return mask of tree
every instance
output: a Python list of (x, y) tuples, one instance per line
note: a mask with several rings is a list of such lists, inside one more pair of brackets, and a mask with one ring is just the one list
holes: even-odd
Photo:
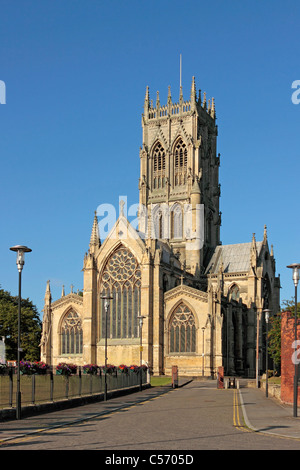
[(268, 336), (268, 350), (269, 356), (273, 359), (275, 368), (276, 370), (280, 371), (281, 357), (281, 313), (277, 314), (277, 315), (270, 317), (270, 322)]
[[(42, 323), (39, 317), (36, 306), (28, 299), (21, 299), (21, 326), (20, 345), (23, 350), (21, 353), (21, 358), (30, 361), (40, 360), (40, 353), (39, 346), (41, 335)], [(5, 342), (6, 360), (17, 360), (18, 319), (18, 297), (14, 297), (8, 292), (0, 288), (0, 336), (5, 337)]]

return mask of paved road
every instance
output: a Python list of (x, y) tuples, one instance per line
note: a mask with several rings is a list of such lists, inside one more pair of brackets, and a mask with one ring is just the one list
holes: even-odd
[(215, 382), (207, 381), (195, 381), (179, 389), (160, 388), (148, 389), (129, 396), (116, 398), (108, 401), (24, 419), (18, 422), (14, 421), (0, 424), (0, 450), (102, 450), (104, 457), (118, 451), (122, 452), (135, 450), (164, 451), (172, 451), (172, 454), (187, 451), (202, 450), (300, 450), (300, 439), (288, 439), (254, 432), (245, 425), (237, 389), (217, 390)]

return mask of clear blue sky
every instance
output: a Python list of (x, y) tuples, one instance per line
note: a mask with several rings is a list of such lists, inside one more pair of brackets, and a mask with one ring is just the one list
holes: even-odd
[(274, 244), (277, 270), (281, 277), (281, 299), (291, 299), (295, 293), (290, 273), (285, 265), (300, 261), (298, 196), (300, 161), (300, 105), (291, 103), (292, 81), (300, 79), (298, 47), (299, 43), (300, 1), (253, 0), (249, 1), (151, 0), (70, 0), (0, 0), (0, 79), (6, 83), (6, 105), (0, 105), (1, 208), (0, 257), (0, 285), (14, 295), (18, 293), (18, 276), (14, 254), (8, 249), (15, 244), (27, 244), (33, 251), (27, 255), (23, 275), (22, 295), (31, 299), (42, 312), (46, 280), (50, 279), (53, 299), (60, 297), (63, 283), (68, 294), (72, 283), (75, 290), (83, 287), (82, 267), (84, 254), (88, 248), (94, 212), (100, 204), (109, 203), (118, 207), (119, 195), (127, 195), (129, 205), (138, 202), (139, 148), (142, 143), (141, 115), (147, 84), (154, 101), (158, 89), (162, 103), (166, 103), (168, 86), (171, 86), (173, 101), (177, 101), (179, 93), (179, 58), (182, 53), (182, 84), (185, 99), (189, 99), (192, 76), (196, 76), (196, 86), (215, 99), (219, 130), (218, 150), (221, 154), (220, 174), (222, 223), (221, 238), (223, 244), (250, 242), (254, 232), (258, 241), (262, 239), (264, 224), (268, 227), (269, 245)]

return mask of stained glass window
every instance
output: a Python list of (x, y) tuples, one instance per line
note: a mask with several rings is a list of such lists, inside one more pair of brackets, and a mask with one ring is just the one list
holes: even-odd
[[(107, 322), (107, 338), (136, 338), (139, 336), (137, 315), (138, 316), (140, 312), (140, 301), (141, 271), (138, 262), (132, 253), (122, 245), (113, 253), (107, 262), (101, 278), (100, 292), (105, 295), (109, 295), (113, 297), (109, 306)], [(106, 312), (104, 306), (104, 301), (100, 303), (100, 338), (105, 338), (105, 334)]]
[(61, 354), (82, 354), (82, 343), (83, 345), (82, 336), (82, 326), (81, 319), (77, 312), (71, 309), (66, 315), (63, 320), (61, 330)]
[(181, 303), (176, 309), (172, 316), (170, 323), (170, 352), (183, 353), (196, 351), (196, 329), (194, 316), (191, 311), (185, 304)]

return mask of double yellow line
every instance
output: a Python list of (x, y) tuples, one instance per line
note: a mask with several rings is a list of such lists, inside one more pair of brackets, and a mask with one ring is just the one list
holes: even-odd
[(240, 407), (238, 397), (238, 390), (236, 389), (234, 389), (233, 402), (233, 423), (236, 428), (245, 432), (252, 432), (244, 425), (242, 417), (240, 420)]

